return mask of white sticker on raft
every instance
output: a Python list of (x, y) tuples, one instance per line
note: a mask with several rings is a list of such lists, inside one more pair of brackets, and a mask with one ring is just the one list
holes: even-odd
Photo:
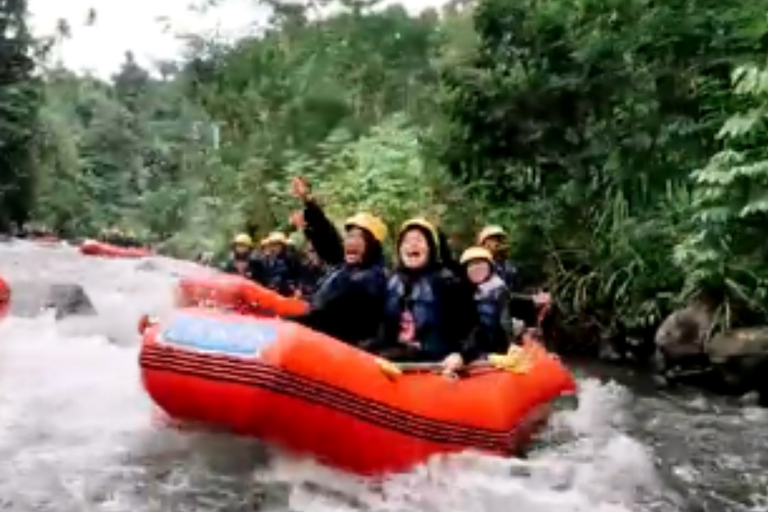
[(276, 327), (260, 321), (242, 322), (227, 322), (212, 318), (188, 316), (177, 316), (172, 321), (170, 325), (162, 331), (161, 341), (171, 345), (190, 350), (227, 355), (242, 356), (257, 356), (261, 350), (278, 340)]

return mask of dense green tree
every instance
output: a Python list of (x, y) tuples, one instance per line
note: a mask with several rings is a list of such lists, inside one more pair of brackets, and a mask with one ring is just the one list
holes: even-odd
[(534, 265), (549, 259), (549, 278), (573, 314), (606, 325), (620, 317), (622, 323), (641, 327), (658, 322), (682, 284), (682, 276), (672, 263), (672, 249), (689, 227), (693, 206), (689, 197), (691, 169), (703, 164), (717, 147), (715, 136), (727, 113), (724, 106), (731, 102), (729, 73), (740, 62), (763, 58), (766, 38), (765, 2), (701, 2), (673, 1), (555, 0), (512, 2), (486, 0), (479, 3), (473, 19), (481, 43), (467, 65), (446, 68), (443, 105), (449, 120), (439, 145), (447, 169), (468, 184), (472, 183), (484, 200), (499, 208), (498, 217), (517, 228), (519, 256), (534, 255)]
[[(24, 2), (3, 2), (6, 24), (22, 28), (2, 31), (0, 71), (0, 222), (24, 221), (28, 216), (66, 235), (90, 235), (112, 224), (136, 231), (175, 255), (222, 248), (233, 233), (247, 228), (256, 235), (287, 226), (287, 216), (296, 206), (286, 189), (292, 175), (309, 176), (319, 197), (336, 221), (362, 207), (379, 213), (394, 227), (408, 215), (429, 215), (467, 245), (484, 222), (502, 223), (510, 230), (513, 254), (529, 284), (551, 286), (572, 323), (601, 330), (650, 332), (668, 310), (692, 295), (706, 294), (722, 303), (721, 323), (762, 321), (768, 274), (762, 230), (765, 223), (765, 78), (763, 68), (768, 40), (767, 0), (669, 0), (486, 0), (449, 2), (442, 10), (411, 15), (401, 6), (384, 7), (377, 0), (343, 1), (333, 12), (318, 16), (331, 2), (269, 0), (273, 15), (268, 24), (230, 44), (198, 34), (186, 34), (188, 50), (179, 62), (159, 62), (154, 69), (141, 67), (129, 53), (109, 83), (47, 65), (33, 78), (32, 41), (24, 29)], [(37, 48), (53, 45), (78, 29), (61, 23), (55, 37), (37, 41)], [(95, 13), (87, 13), (86, 24), (97, 22)]]
[(27, 2), (23, 0), (3, 0), (0, 4), (0, 229), (6, 229), (12, 224), (20, 224), (27, 221), (34, 202), (34, 174), (31, 150), (37, 124), (37, 113), (40, 102), (39, 81), (33, 76), (34, 68), (33, 51), (34, 43), (27, 26)]

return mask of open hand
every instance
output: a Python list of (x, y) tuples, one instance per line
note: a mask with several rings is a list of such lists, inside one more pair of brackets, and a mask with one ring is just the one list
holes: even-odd
[(444, 359), (442, 363), (443, 367), (443, 373), (446, 375), (455, 375), (464, 365), (464, 361), (462, 357), (459, 353), (453, 353), (448, 356)]
[(310, 191), (310, 186), (306, 179), (302, 177), (294, 177), (292, 181), (291, 187), (291, 191), (294, 196), (299, 199), (303, 201), (308, 199)]
[(290, 224), (298, 230), (302, 230), (305, 228), (306, 224), (303, 213), (302, 211), (295, 211), (290, 214), (289, 219)]
[(546, 306), (551, 304), (551, 295), (546, 292), (537, 292), (533, 297), (533, 301), (536, 306), (541, 307)]

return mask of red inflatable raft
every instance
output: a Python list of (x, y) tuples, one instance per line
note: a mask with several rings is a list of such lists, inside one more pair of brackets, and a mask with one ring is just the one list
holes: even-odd
[(261, 286), (246, 278), (219, 272), (205, 274), (203, 273), (179, 278), (176, 294), (176, 302), (179, 307), (195, 307), (222, 308), (232, 310), (242, 314), (258, 316), (284, 316), (304, 313), (308, 306), (307, 302), (298, 299), (284, 297), (273, 291)]
[(61, 244), (61, 239), (54, 235), (44, 235), (32, 238), (32, 240), (42, 246), (47, 247), (53, 247), (57, 246)]
[(150, 396), (171, 418), (218, 427), (239, 434), (256, 437), (299, 454), (308, 454), (334, 467), (368, 475), (407, 470), (434, 455), (471, 449), (511, 456), (529, 442), (531, 436), (548, 418), (550, 401), (575, 391), (575, 381), (561, 363), (533, 341), (526, 342), (521, 352), (529, 363), (524, 371), (516, 372), (480, 365), (456, 381), (433, 373), (404, 373), (392, 377), (374, 356), (293, 323), (275, 318), (254, 318), (202, 309), (178, 310), (167, 322), (151, 325), (144, 333), (140, 362), (144, 386)]
[(143, 248), (122, 247), (106, 243), (93, 240), (84, 240), (80, 246), (80, 252), (85, 255), (92, 256), (98, 256), (112, 258), (143, 258), (151, 255), (152, 253), (149, 249)]
[(11, 295), (10, 287), (6, 281), (0, 276), (0, 319), (5, 317), (8, 313), (10, 307), (10, 303)]

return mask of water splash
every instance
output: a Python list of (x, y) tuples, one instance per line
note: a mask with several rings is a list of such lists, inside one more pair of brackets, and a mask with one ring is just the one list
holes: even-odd
[(84, 286), (99, 313), (94, 317), (57, 321), (49, 313), (33, 319), (10, 318), (0, 324), (0, 507), (8, 511), (49, 511), (162, 512), (202, 510), (234, 512), (258, 510), (323, 512), (327, 511), (372, 512), (518, 512), (571, 511), (610, 512), (683, 510), (683, 501), (661, 480), (654, 444), (637, 436), (636, 399), (625, 387), (582, 379), (579, 409), (556, 414), (548, 433), (548, 442), (524, 461), (469, 454), (435, 459), (409, 473), (372, 483), (309, 462), (273, 453), (258, 442), (207, 433), (180, 432), (159, 428), (153, 421), (153, 408), (140, 386), (136, 322), (143, 312), (159, 313), (170, 308), (173, 276), (192, 270), (192, 266), (158, 258), (141, 262), (85, 259), (69, 248), (47, 249), (16, 243), (12, 248), (0, 248), (0, 269), (11, 282), (27, 279), (70, 280)]

